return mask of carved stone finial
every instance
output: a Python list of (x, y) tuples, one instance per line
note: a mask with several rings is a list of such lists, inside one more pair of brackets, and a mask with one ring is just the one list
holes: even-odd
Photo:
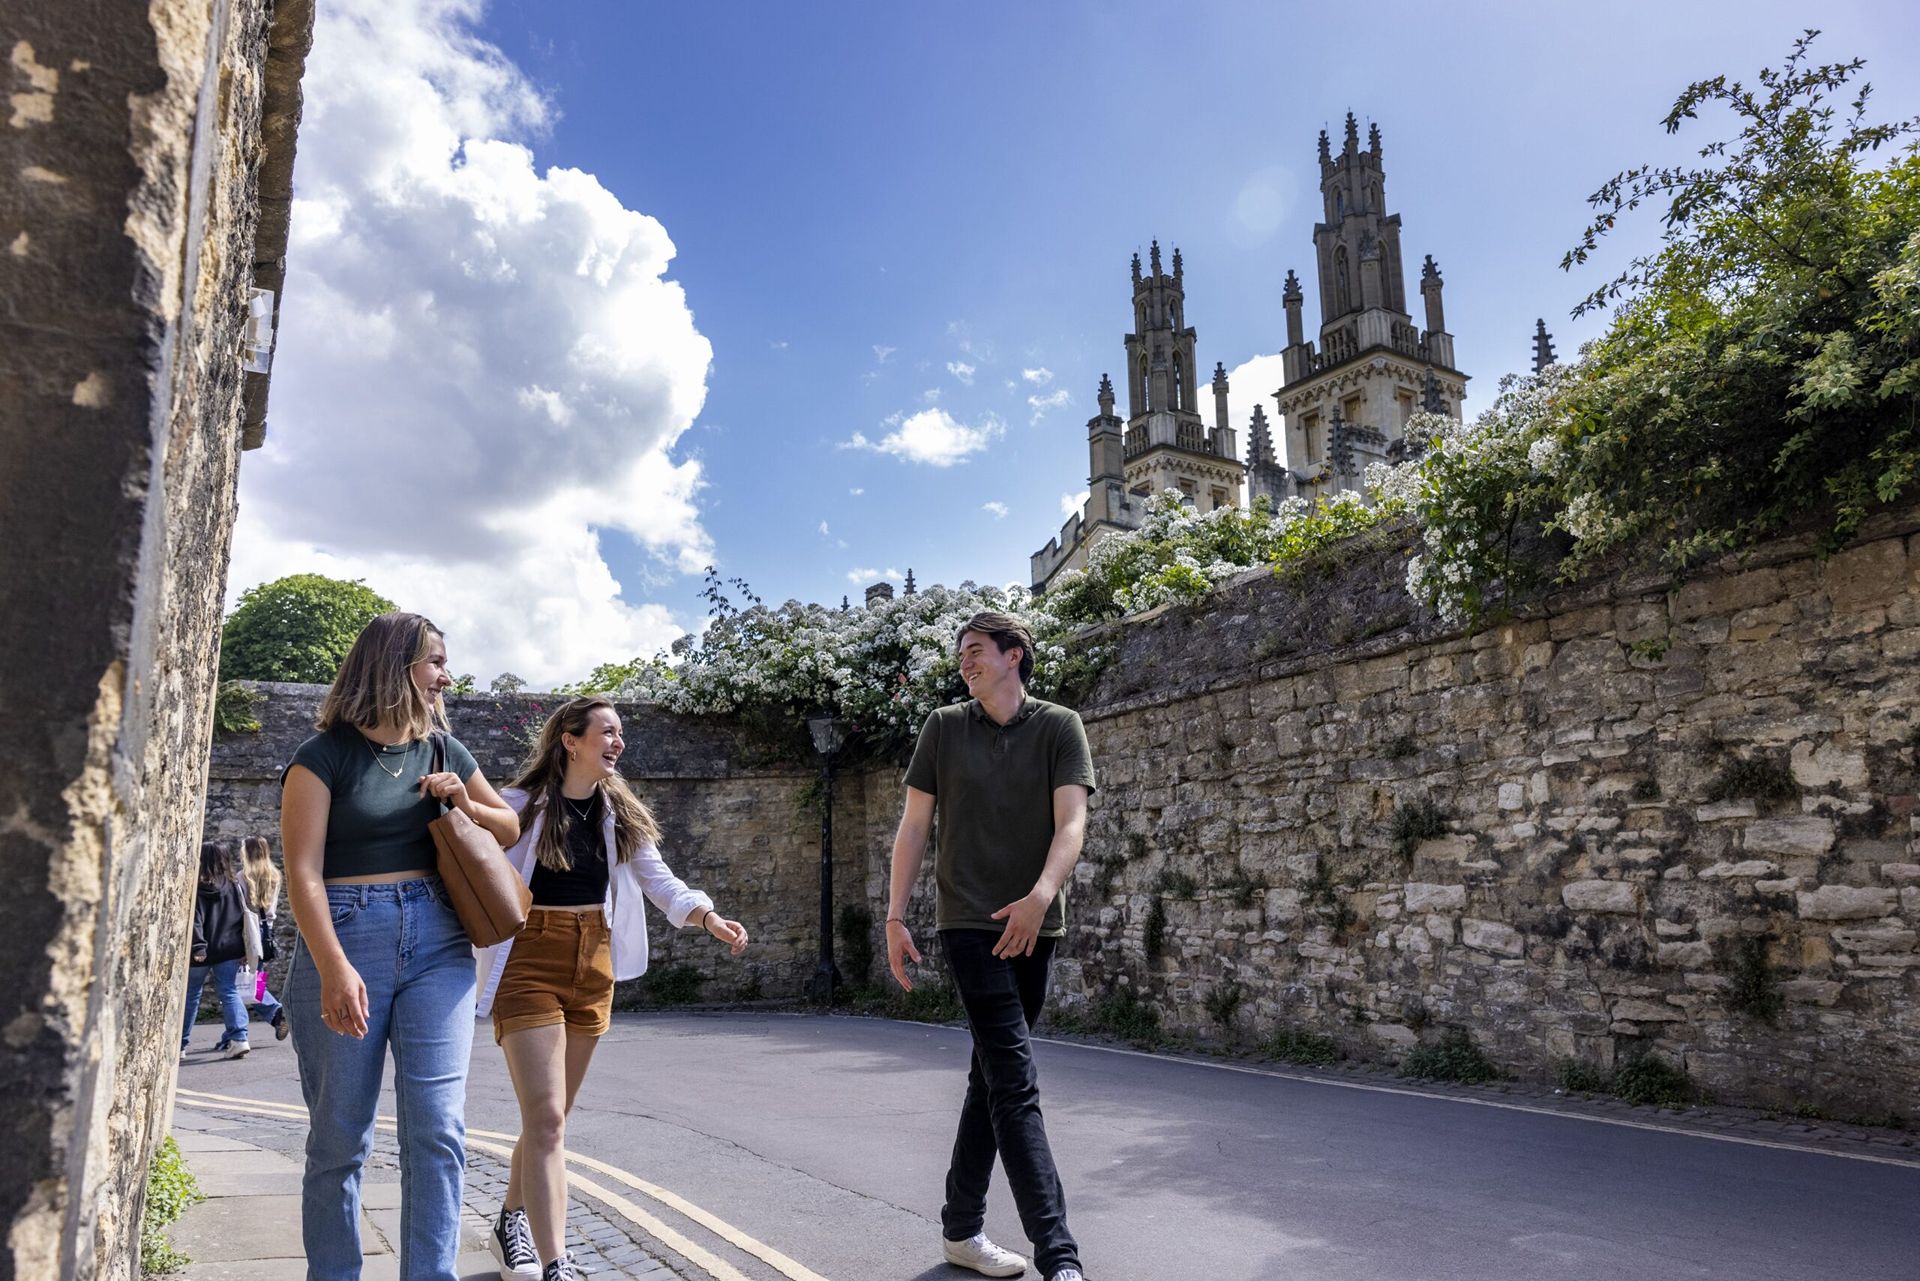
[(1426, 290), (1430, 285), (1436, 288), (1440, 287), (1443, 283), (1440, 271), (1432, 255), (1428, 254), (1424, 259), (1422, 269), (1422, 291)]
[(1216, 390), (1223, 391), (1228, 390), (1228, 381), (1223, 362), (1217, 362), (1212, 384)]
[(1324, 127), (1318, 134), (1318, 158), (1323, 166), (1331, 163), (1329, 136)]
[(916, 584), (913, 572), (910, 567), (906, 575), (904, 585), (904, 596), (910, 596), (916, 594)]
[(1444, 414), (1448, 411), (1441, 394), (1437, 377), (1432, 368), (1427, 368), (1423, 381), (1422, 409), (1429, 413)]
[(1284, 304), (1290, 306), (1297, 306), (1303, 299), (1303, 294), (1300, 282), (1295, 271), (1290, 268), (1285, 279), (1282, 298)]
[(1556, 362), (1557, 356), (1551, 336), (1544, 323), (1544, 318), (1536, 320), (1536, 328), (1534, 336), (1534, 371), (1537, 375), (1548, 366)]
[(1133, 283), (1137, 286), (1141, 282), (1142, 274), (1141, 260), (1139, 255), (1136, 251), (1132, 256), (1131, 263), (1131, 271)]
[(1381, 135), (1377, 123), (1372, 123), (1369, 129), (1369, 152), (1377, 158), (1381, 149)]
[(1103, 372), (1097, 392), (1097, 399), (1102, 416), (1112, 416), (1115, 398), (1114, 389), (1109, 376)]
[(1156, 238), (1150, 244), (1150, 267), (1153, 275), (1158, 278), (1162, 273), (1162, 263), (1160, 251)]
[(1183, 265), (1181, 252), (1178, 247), (1174, 247), (1172, 259), (1173, 269), (1173, 275), (1176, 281), (1181, 279), (1183, 274)]
[(1344, 153), (1355, 153), (1358, 149), (1358, 135), (1356, 118), (1350, 109), (1346, 115), (1345, 124)]

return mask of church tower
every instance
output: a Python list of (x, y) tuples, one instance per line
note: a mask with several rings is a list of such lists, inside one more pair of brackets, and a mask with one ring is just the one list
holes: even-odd
[(1083, 567), (1093, 543), (1107, 530), (1139, 528), (1144, 519), (1146, 498), (1165, 489), (1178, 489), (1199, 513), (1241, 505), (1246, 469), (1239, 460), (1237, 433), (1228, 422), (1228, 382), (1223, 365), (1217, 363), (1208, 386), (1212, 394), (1212, 427), (1206, 426), (1197, 374), (1196, 331), (1186, 323), (1182, 257), (1176, 247), (1167, 273), (1156, 239), (1145, 270), (1137, 253), (1131, 261), (1134, 330), (1125, 336), (1127, 419), (1117, 417), (1115, 385), (1103, 374), (1097, 398), (1100, 412), (1087, 423), (1090, 458), (1089, 493), (1082, 510), (1070, 515), (1057, 536), (1031, 557), (1031, 583), (1040, 592), (1062, 571)]
[(1306, 339), (1303, 313), (1304, 294), (1295, 273), (1289, 271), (1282, 294), (1288, 340), (1282, 354), (1285, 383), (1274, 395), (1284, 421), (1285, 465), (1299, 494), (1309, 497), (1362, 488), (1366, 466), (1377, 461), (1397, 461), (1406, 456), (1405, 425), (1413, 413), (1431, 403), (1457, 418), (1468, 378), (1454, 369), (1453, 338), (1445, 329), (1441, 273), (1430, 254), (1423, 263), (1420, 286), (1425, 325), (1416, 326), (1407, 307), (1399, 215), (1385, 212), (1383, 148), (1378, 125), (1370, 127), (1367, 148), (1361, 150), (1355, 117), (1348, 112), (1342, 148), (1336, 157), (1324, 130), (1317, 141), (1324, 219), (1313, 230), (1321, 319), (1317, 342)]
[(1144, 497), (1167, 489), (1179, 489), (1199, 512), (1240, 505), (1244, 470), (1237, 458), (1237, 434), (1227, 421), (1227, 382), (1223, 366), (1216, 366), (1210, 386), (1214, 399), (1213, 427), (1206, 427), (1197, 377), (1196, 331), (1185, 323), (1183, 263), (1179, 249), (1173, 250), (1171, 274), (1164, 273), (1157, 239), (1152, 245), (1146, 273), (1137, 254), (1132, 259), (1134, 330), (1124, 338), (1128, 371), (1129, 415), (1125, 432), (1125, 477), (1129, 490)]

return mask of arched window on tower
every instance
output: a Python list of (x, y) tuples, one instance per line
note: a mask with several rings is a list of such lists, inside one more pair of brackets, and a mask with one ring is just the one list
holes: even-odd
[(1173, 383), (1172, 408), (1182, 410), (1187, 409), (1183, 363), (1180, 356), (1176, 353), (1172, 362)]
[(1336, 315), (1343, 315), (1351, 310), (1351, 282), (1348, 249), (1343, 245), (1336, 249), (1334, 260), (1334, 310)]
[(1344, 217), (1345, 211), (1344, 189), (1336, 189), (1335, 196), (1335, 216), (1337, 220)]
[(1138, 412), (1145, 413), (1151, 410), (1150, 392), (1151, 388), (1147, 356), (1143, 353), (1139, 365), (1139, 389)]

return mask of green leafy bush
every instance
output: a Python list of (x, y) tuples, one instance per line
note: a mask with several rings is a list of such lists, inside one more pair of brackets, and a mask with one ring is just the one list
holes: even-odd
[(1284, 1027), (1274, 1030), (1262, 1047), (1268, 1056), (1285, 1062), (1302, 1065), (1324, 1065), (1333, 1063), (1341, 1057), (1335, 1042), (1330, 1038), (1297, 1027)]
[(681, 964), (649, 970), (642, 980), (642, 990), (649, 1003), (660, 1006), (671, 1006), (691, 1004), (699, 1000), (705, 980), (699, 970), (690, 965)]
[(217, 686), (214, 703), (214, 726), (217, 733), (258, 733), (263, 726), (253, 711), (262, 696), (236, 681), (223, 681)]
[(175, 1140), (169, 1136), (162, 1141), (149, 1166), (140, 1234), (141, 1267), (143, 1274), (152, 1275), (178, 1271), (190, 1263), (191, 1259), (173, 1248), (165, 1232), (189, 1207), (205, 1199)]
[(1401, 1067), (1402, 1074), (1410, 1078), (1465, 1083), (1474, 1083), (1497, 1079), (1500, 1074), (1475, 1043), (1465, 1028), (1448, 1028), (1436, 1044), (1417, 1046), (1409, 1052)]
[(247, 589), (222, 628), (220, 679), (330, 684), (359, 632), (377, 615), (394, 610), (396, 605), (357, 580), (343, 581), (316, 574), (296, 574)]
[(1649, 1052), (1630, 1061), (1615, 1072), (1612, 1083), (1612, 1092), (1629, 1103), (1651, 1106), (1687, 1106), (1699, 1098), (1700, 1091), (1686, 1072), (1669, 1064)]
[(1422, 797), (1414, 803), (1397, 803), (1392, 819), (1391, 832), (1395, 857), (1409, 860), (1422, 842), (1446, 835), (1447, 815), (1430, 797)]
[(1799, 794), (1798, 785), (1788, 770), (1777, 763), (1762, 757), (1747, 757), (1727, 760), (1708, 785), (1706, 797), (1710, 802), (1738, 799), (1753, 799), (1759, 801), (1781, 801), (1795, 799)]
[(1244, 987), (1236, 981), (1229, 980), (1215, 986), (1204, 999), (1204, 1005), (1210, 1017), (1216, 1025), (1225, 1030), (1231, 1030), (1245, 995)]

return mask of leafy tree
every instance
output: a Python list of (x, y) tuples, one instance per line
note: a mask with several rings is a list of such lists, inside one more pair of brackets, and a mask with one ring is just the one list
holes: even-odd
[(343, 581), (316, 574), (296, 574), (247, 589), (223, 627), (220, 679), (330, 683), (360, 631), (374, 617), (397, 607), (358, 580)]
[[(1584, 264), (1622, 217), (1645, 203), (1665, 202), (1663, 242), (1584, 298), (1573, 314), (1616, 305), (1615, 324), (1589, 351), (1568, 408), (1561, 487), (1566, 494), (1591, 496), (1576, 517), (1579, 541), (1568, 574), (1611, 552), (1657, 557), (1672, 571), (1816, 519), (1828, 550), (1848, 541), (1871, 507), (1909, 493), (1920, 469), (1920, 153), (1911, 141), (1881, 168), (1868, 161), (1920, 132), (1920, 119), (1868, 123), (1869, 84), (1851, 90), (1863, 61), (1819, 65), (1809, 59), (1816, 32), (1807, 31), (1781, 67), (1761, 70), (1754, 88), (1720, 75), (1691, 84), (1663, 122), (1673, 134), (1710, 106), (1731, 112), (1738, 132), (1700, 148), (1700, 165), (1630, 168), (1604, 183), (1590, 199), (1595, 216), (1561, 266)], [(1852, 93), (1843, 116), (1833, 100)]]

